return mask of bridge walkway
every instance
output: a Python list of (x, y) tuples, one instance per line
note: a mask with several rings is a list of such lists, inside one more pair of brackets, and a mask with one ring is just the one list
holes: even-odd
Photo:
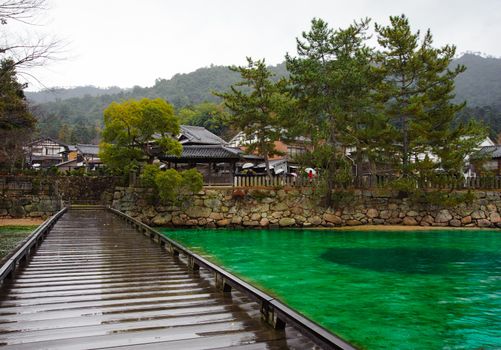
[(229, 294), (217, 291), (213, 276), (204, 270), (192, 271), (181, 261), (167, 252), (112, 213), (104, 209), (90, 210), (69, 210), (60, 218), (36, 251), (17, 271), (13, 279), (5, 280), (0, 291), (0, 346), (7, 349), (154, 349), (319, 349), (317, 345), (294, 328), (288, 326), (283, 330), (275, 330), (261, 319), (260, 307), (238, 291)]

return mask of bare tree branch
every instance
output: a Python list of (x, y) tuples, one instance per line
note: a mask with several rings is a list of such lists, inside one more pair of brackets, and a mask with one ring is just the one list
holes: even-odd
[[(25, 71), (31, 68), (42, 66), (55, 59), (62, 53), (63, 47), (62, 42), (54, 38), (36, 33), (28, 32), (24, 37), (10, 34), (3, 29), (1, 33), (0, 52), (0, 60), (12, 60), (13, 66), (20, 75), (34, 77)], [(9, 22), (13, 21), (20, 22), (23, 24), (34, 25), (38, 14), (43, 13), (47, 8), (47, 0), (0, 0), (0, 28), (8, 27)]]
[(0, 2), (0, 24), (5, 25), (9, 21), (13, 20), (27, 24), (33, 24), (33, 20), (36, 15), (36, 13), (47, 8), (46, 6), (47, 0), (4, 0)]

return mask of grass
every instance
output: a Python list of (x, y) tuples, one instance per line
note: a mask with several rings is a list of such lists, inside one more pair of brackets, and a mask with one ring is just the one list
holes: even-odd
[(0, 260), (6, 256), (14, 249), (31, 233), (38, 227), (30, 225), (31, 226), (4, 226), (0, 227)]

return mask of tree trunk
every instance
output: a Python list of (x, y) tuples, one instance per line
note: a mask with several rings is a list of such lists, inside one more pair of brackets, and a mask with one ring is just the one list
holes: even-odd
[(267, 175), (270, 181), (271, 181), (272, 177), (270, 166), (269, 159), (269, 157), (267, 153), (264, 154), (264, 155), (266, 170)]
[(408, 144), (408, 138), (407, 121), (407, 117), (403, 115), (404, 116), (401, 116), (402, 127), (403, 137), (403, 174), (404, 178), (408, 177), (409, 176), (409, 172), (408, 165), (409, 165), (408, 152), (409, 145)]

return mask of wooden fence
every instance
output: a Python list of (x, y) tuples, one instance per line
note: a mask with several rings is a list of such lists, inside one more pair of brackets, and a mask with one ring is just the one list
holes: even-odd
[[(501, 190), (501, 176), (465, 177), (458, 178), (443, 175), (445, 176), (437, 176), (432, 179), (425, 179), (413, 180), (415, 188), (430, 189), (484, 189)], [(300, 177), (286, 176), (273, 176), (270, 178), (264, 175), (235, 175), (233, 185), (236, 187), (300, 187), (317, 186), (319, 179), (315, 177), (311, 180), (304, 176)], [(336, 184), (335, 188), (354, 188), (358, 189), (391, 188), (394, 181), (398, 179), (396, 176), (375, 176), (363, 176), (355, 177), (349, 182), (342, 184)]]

